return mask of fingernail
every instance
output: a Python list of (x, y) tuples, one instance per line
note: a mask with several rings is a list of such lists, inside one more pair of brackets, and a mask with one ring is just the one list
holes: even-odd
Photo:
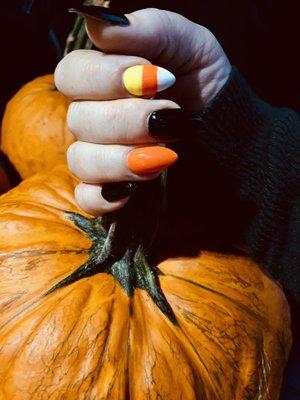
[(111, 183), (105, 184), (102, 188), (101, 193), (104, 199), (109, 202), (114, 202), (122, 199), (132, 194), (132, 193), (138, 186), (136, 183), (132, 182), (119, 182), (115, 183)]
[(85, 17), (89, 17), (101, 21), (110, 22), (108, 23), (119, 25), (129, 25), (130, 23), (126, 16), (110, 8), (103, 7), (99, 6), (94, 6), (77, 6), (69, 9), (69, 12), (84, 16)]
[(130, 67), (124, 72), (123, 77), (123, 82), (126, 90), (130, 93), (136, 96), (151, 96), (158, 92), (166, 89), (174, 84), (176, 80), (175, 76), (170, 72), (164, 68), (149, 64), (145, 65), (138, 65)]
[(196, 129), (199, 119), (197, 115), (183, 110), (179, 108), (175, 109), (163, 109), (155, 111), (149, 116), (148, 125), (148, 130), (150, 135), (155, 138), (164, 141), (176, 140), (185, 137), (190, 133)]
[(172, 165), (178, 158), (177, 154), (173, 151), (167, 148), (159, 146), (151, 146), (145, 147), (137, 148), (131, 151), (128, 156), (128, 166), (131, 171), (137, 174), (148, 174), (157, 172)]

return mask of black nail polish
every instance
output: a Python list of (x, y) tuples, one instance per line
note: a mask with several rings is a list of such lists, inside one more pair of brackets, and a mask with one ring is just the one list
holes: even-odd
[(87, 17), (85, 16), (98, 20), (108, 22), (112, 24), (119, 25), (129, 25), (129, 21), (125, 15), (115, 11), (113, 9), (99, 6), (78, 6), (69, 9), (69, 12), (78, 14)]
[(109, 202), (112, 202), (120, 200), (130, 195), (138, 186), (138, 184), (133, 182), (119, 182), (115, 183), (109, 183), (104, 185), (101, 192), (103, 198)]
[(149, 118), (148, 123), (148, 130), (150, 135), (155, 138), (159, 140), (166, 141), (178, 140), (187, 137), (189, 133), (194, 132), (197, 127), (199, 117), (195, 114), (190, 113), (178, 108), (179, 109), (164, 109), (158, 110), (152, 113)]

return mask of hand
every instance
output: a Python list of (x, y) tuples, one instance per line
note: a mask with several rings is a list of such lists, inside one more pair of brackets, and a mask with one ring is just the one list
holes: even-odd
[[(156, 178), (164, 167), (171, 165), (176, 159), (176, 154), (156, 144), (172, 141), (172, 127), (188, 123), (188, 115), (179, 108), (189, 112), (197, 113), (213, 99), (227, 81), (231, 68), (229, 61), (217, 40), (207, 29), (188, 20), (182, 16), (171, 12), (155, 9), (145, 9), (126, 15), (131, 24), (127, 26), (110, 25), (87, 17), (87, 31), (93, 43), (104, 51), (80, 50), (68, 54), (58, 65), (55, 72), (56, 87), (64, 94), (76, 100), (71, 104), (68, 114), (69, 129), (76, 135), (78, 141), (70, 146), (68, 153), (68, 162), (70, 170), (83, 182), (77, 186), (75, 193), (76, 201), (81, 208), (93, 214), (101, 214), (118, 209), (128, 201), (131, 188), (124, 182), (123, 187), (123, 198), (118, 200), (114, 196), (108, 202), (101, 194), (102, 184), (112, 182), (142, 181)], [(142, 98), (132, 94), (134, 90), (124, 82), (124, 72), (133, 66), (145, 66), (152, 64), (169, 69), (177, 78), (176, 83), (168, 89), (155, 95), (151, 91), (138, 93)], [(165, 75), (164, 84), (172, 83), (172, 75), (162, 71)], [(162, 92), (165, 99), (161, 99)]]

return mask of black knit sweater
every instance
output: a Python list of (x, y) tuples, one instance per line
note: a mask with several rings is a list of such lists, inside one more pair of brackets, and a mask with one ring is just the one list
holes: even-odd
[(300, 305), (300, 115), (290, 109), (272, 107), (256, 96), (236, 68), (233, 68), (228, 82), (217, 96), (201, 114), (201, 121), (194, 137), (187, 131), (185, 141), (174, 146), (180, 157), (178, 165), (170, 170), (169, 176), (170, 186), (169, 207), (172, 211), (166, 222), (169, 228), (165, 237), (170, 237), (170, 247), (176, 247), (183, 239), (184, 233), (176, 240), (176, 232), (190, 232), (185, 241), (185, 246), (196, 236), (202, 238), (200, 247), (232, 252), (234, 245), (240, 245), (269, 273), (284, 286)]
[(238, 191), (241, 201), (246, 201), (253, 210), (252, 218), (245, 230), (245, 242), (250, 254), (291, 292), (300, 303), (300, 115), (289, 109), (271, 107), (256, 96), (236, 69), (233, 68), (230, 78), (224, 88), (202, 114), (202, 122), (199, 134), (199, 139), (222, 167), (237, 178), (238, 184)]

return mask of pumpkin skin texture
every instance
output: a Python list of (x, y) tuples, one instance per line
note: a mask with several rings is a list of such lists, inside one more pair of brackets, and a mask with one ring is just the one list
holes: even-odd
[(8, 103), (3, 118), (1, 133), (1, 147), (23, 179), (28, 177), (38, 172), (50, 170), (56, 166), (66, 162), (66, 152), (68, 147), (75, 139), (73, 135), (68, 129), (66, 122), (66, 115), (70, 100), (57, 91), (54, 84), (54, 79), (53, 75), (47, 75), (35, 79), (24, 86), (17, 93)]
[(39, 174), (24, 181), (16, 188), (0, 197), (0, 400), (74, 399), (85, 400), (252, 400), (278, 400), (282, 374), (290, 350), (289, 309), (281, 288), (261, 271), (256, 264), (244, 257), (201, 252), (198, 257), (168, 259), (158, 265), (160, 286), (175, 316), (174, 321), (158, 307), (146, 290), (137, 287), (130, 296), (111, 273), (95, 273), (58, 288), (57, 284), (75, 271), (91, 257), (92, 236), (96, 240), (90, 224), (95, 220), (77, 208), (73, 196), (76, 179), (62, 167), (58, 167), (50, 174)]

